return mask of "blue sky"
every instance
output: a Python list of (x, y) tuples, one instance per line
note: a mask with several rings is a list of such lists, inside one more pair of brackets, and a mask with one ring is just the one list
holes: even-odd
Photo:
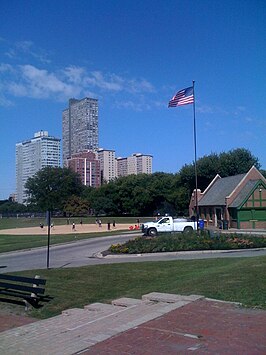
[(68, 99), (72, 97), (80, 99), (87, 96), (99, 99), (99, 135), (100, 147), (116, 150), (116, 156), (127, 156), (137, 152), (153, 155), (153, 171), (176, 172), (186, 163), (191, 164), (194, 159), (193, 134), (193, 105), (167, 109), (168, 102), (177, 91), (191, 85), (195, 79), (197, 138), (198, 157), (242, 147), (249, 149), (260, 161), (262, 168), (266, 170), (266, 65), (266, 3), (262, 0), (189, 0), (185, 1), (175, 0), (140, 1), (134, 0), (32, 0), (2, 0), (0, 6), (0, 163), (0, 199), (8, 198), (9, 194), (15, 191), (15, 144), (32, 137), (36, 131), (48, 130), (50, 135), (62, 138), (62, 110), (68, 107)]

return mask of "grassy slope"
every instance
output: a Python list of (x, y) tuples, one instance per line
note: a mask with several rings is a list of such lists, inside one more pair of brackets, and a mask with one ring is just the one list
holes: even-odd
[(266, 303), (265, 299), (266, 289), (265, 277), (266, 271), (266, 257), (253, 257), (255, 258), (214, 259), (179, 261), (130, 263), (92, 266), (77, 268), (31, 271), (20, 273), (24, 275), (33, 276), (37, 273), (43, 277), (47, 278), (46, 294), (54, 297), (52, 301), (45, 304), (43, 308), (33, 311), (33, 315), (42, 318), (58, 314), (64, 309), (76, 307), (82, 307), (87, 304), (95, 302), (108, 302), (119, 297), (133, 297), (140, 298), (143, 294), (151, 292), (163, 292), (181, 294), (198, 294), (217, 299), (240, 302), (247, 306), (258, 307), (266, 309)]

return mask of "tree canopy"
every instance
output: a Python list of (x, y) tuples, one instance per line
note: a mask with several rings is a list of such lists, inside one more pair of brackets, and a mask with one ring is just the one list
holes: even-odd
[(36, 205), (43, 211), (52, 211), (58, 209), (63, 210), (64, 206), (69, 198), (73, 195), (80, 196), (82, 192), (83, 188), (79, 175), (67, 168), (53, 167), (45, 167), (39, 171), (32, 177), (27, 180), (25, 186), (29, 195), (28, 203)]
[[(257, 158), (251, 154), (249, 150), (243, 148), (239, 148), (231, 151), (218, 154), (214, 153), (211, 154), (198, 159), (197, 164), (197, 168), (198, 186), (201, 190), (205, 189), (213, 178), (218, 174), (222, 177), (233, 176), (238, 174), (247, 173), (253, 165), (259, 169), (260, 165)], [(186, 165), (182, 167), (180, 171), (181, 183), (189, 190), (191, 194), (195, 187), (195, 171), (194, 164)]]

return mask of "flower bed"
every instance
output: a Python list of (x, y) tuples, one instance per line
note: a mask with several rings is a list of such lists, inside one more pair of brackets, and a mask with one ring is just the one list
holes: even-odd
[(115, 244), (110, 247), (108, 251), (109, 253), (120, 254), (131, 254), (146, 253), (167, 252), (184, 251), (201, 250), (218, 250), (241, 249), (266, 247), (266, 238), (259, 236), (233, 234), (219, 234), (209, 235), (207, 231), (202, 231), (199, 235), (195, 232), (189, 234), (176, 233), (160, 235), (157, 237), (150, 238), (146, 237), (139, 237), (133, 240), (131, 240), (123, 244)]

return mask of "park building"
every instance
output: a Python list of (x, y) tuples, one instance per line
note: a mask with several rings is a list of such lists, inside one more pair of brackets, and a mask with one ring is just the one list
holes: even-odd
[(63, 165), (67, 167), (67, 159), (71, 158), (75, 154), (86, 151), (96, 151), (98, 148), (98, 101), (99, 100), (87, 97), (79, 100), (73, 98), (69, 100), (69, 106), (62, 112), (62, 127), (63, 149)]
[(25, 188), (25, 185), (28, 179), (34, 175), (43, 168), (48, 166), (53, 167), (60, 167), (60, 139), (55, 137), (49, 136), (47, 131), (40, 131), (35, 133), (33, 138), (24, 141), (16, 144), (16, 197), (18, 203), (25, 203), (27, 196)]
[(190, 202), (189, 209), (190, 216), (196, 215), (198, 209), (199, 218), (203, 220), (207, 227), (225, 229), (266, 229), (266, 179), (254, 165), (247, 173), (235, 175), (236, 176), (221, 177), (218, 173), (203, 192), (199, 189), (193, 191)]
[(67, 167), (73, 171), (79, 174), (80, 178), (83, 185), (93, 187), (99, 187), (101, 184), (101, 178), (100, 161), (96, 158), (96, 154), (91, 151), (87, 151), (78, 153), (71, 156), (71, 158), (67, 159)]

